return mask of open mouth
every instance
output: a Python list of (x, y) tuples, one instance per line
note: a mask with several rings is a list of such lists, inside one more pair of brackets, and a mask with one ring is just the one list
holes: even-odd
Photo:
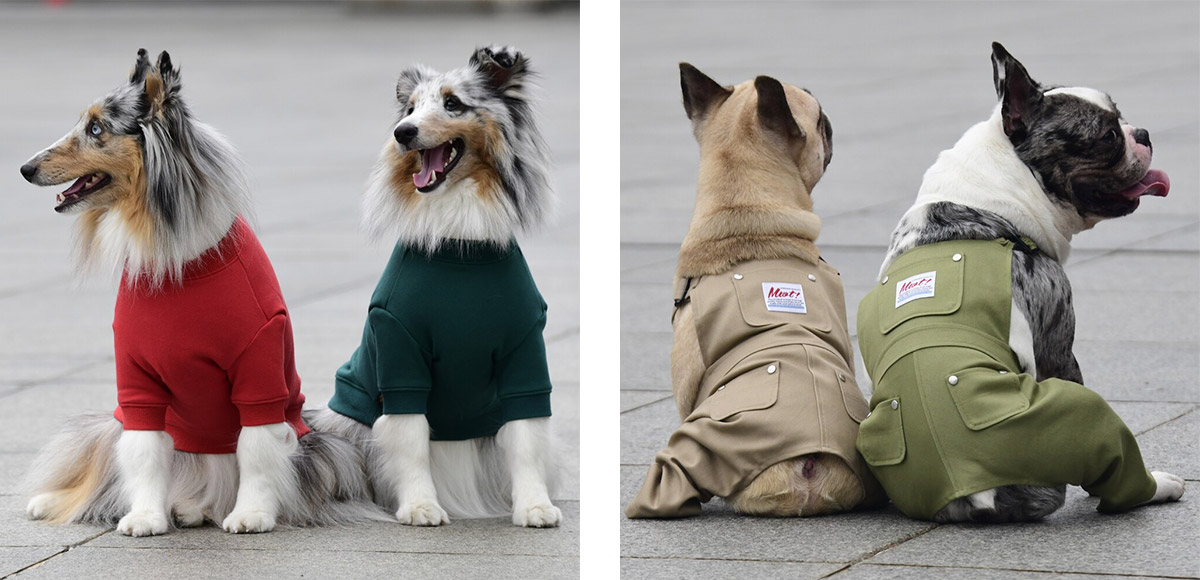
[(426, 193), (433, 191), (444, 182), (446, 176), (457, 164), (464, 150), (464, 141), (460, 138), (454, 138), (440, 145), (427, 149), (419, 150), (421, 159), (421, 167), (419, 172), (413, 174), (413, 182), (419, 192)]
[(1163, 197), (1167, 196), (1170, 188), (1170, 180), (1166, 173), (1160, 170), (1154, 169), (1150, 169), (1139, 181), (1128, 188), (1114, 194), (1127, 200), (1134, 201), (1138, 200), (1141, 196), (1158, 196)]
[(58, 204), (55, 208), (55, 212), (62, 212), (68, 208), (80, 202), (85, 197), (108, 185), (111, 181), (111, 176), (103, 173), (97, 172), (79, 178), (66, 190), (58, 194), (57, 198)]

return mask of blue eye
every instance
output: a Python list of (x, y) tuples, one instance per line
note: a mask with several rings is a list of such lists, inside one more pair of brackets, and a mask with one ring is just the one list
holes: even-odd
[(101, 126), (97, 122), (93, 122), (90, 127), (89, 131), (91, 135), (95, 136), (99, 136), (101, 134), (102, 130)]
[(461, 100), (452, 95), (448, 95), (444, 100), (444, 107), (447, 111), (452, 112), (459, 110), (462, 106)]

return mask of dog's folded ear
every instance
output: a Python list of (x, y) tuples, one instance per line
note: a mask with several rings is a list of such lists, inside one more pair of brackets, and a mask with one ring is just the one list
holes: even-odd
[(515, 47), (495, 46), (476, 48), (469, 60), (469, 64), (479, 68), (484, 74), (494, 89), (502, 91), (512, 88), (519, 88), (528, 71), (527, 67), (528, 59)]
[(706, 116), (709, 110), (722, 102), (732, 94), (732, 90), (721, 85), (688, 63), (682, 61), (679, 65), (681, 85), (684, 108), (689, 119), (696, 122)]
[(757, 109), (759, 118), (764, 127), (781, 135), (789, 140), (794, 140), (802, 142), (806, 139), (806, 135), (802, 128), (797, 124), (787, 101), (785, 89), (780, 81), (766, 76), (758, 76), (755, 80), (755, 86), (758, 97)]
[(1023, 139), (1027, 126), (1026, 121), (1042, 102), (1042, 91), (1040, 85), (1032, 79), (1023, 65), (1016, 59), (998, 42), (992, 42), (993, 81), (1001, 104), (1002, 117), (1005, 134), (1015, 141)]

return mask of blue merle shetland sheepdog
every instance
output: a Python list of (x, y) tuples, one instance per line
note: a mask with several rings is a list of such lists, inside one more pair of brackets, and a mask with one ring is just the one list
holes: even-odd
[[(310, 433), (300, 438), (291, 421), (239, 427), (228, 382), (219, 362), (209, 361), (214, 382), (201, 385), (221, 411), (234, 417), (221, 441), (236, 437), (236, 452), (193, 452), (179, 451), (164, 427), (126, 430), (111, 413), (76, 418), (42, 450), (32, 467), (27, 483), (34, 495), (26, 510), (30, 519), (111, 524), (128, 536), (158, 535), (175, 526), (188, 527), (211, 521), (231, 532), (266, 532), (277, 526), (351, 522), (379, 519), (385, 516), (371, 500), (362, 454), (350, 442), (328, 433)], [(45, 186), (74, 182), (58, 195), (56, 212), (79, 214), (77, 235), (81, 265), (107, 262), (123, 273), (121, 295), (137, 286), (128, 310), (146, 312), (159, 298), (193, 294), (206, 278), (191, 283), (185, 274), (206, 256), (220, 255), (226, 239), (254, 237), (241, 218), (251, 207), (240, 161), (231, 146), (212, 128), (195, 120), (182, 100), (180, 74), (165, 51), (154, 65), (142, 49), (128, 81), (87, 108), (76, 125), (64, 137), (29, 160), (20, 170), (29, 183)], [(200, 343), (205, 352), (169, 352), (165, 358), (189, 365), (239, 338), (221, 334), (230, 315), (215, 313), (215, 334)], [(179, 385), (165, 375), (150, 386), (168, 396), (167, 428), (176, 417), (211, 415), (209, 410), (184, 409)], [(255, 240), (255, 269), (271, 296), (278, 296), (274, 274)], [(289, 324), (278, 355), (286, 362), (292, 359)], [(171, 333), (196, 334), (195, 328), (167, 321)]]
[[(425, 256), (490, 245), (502, 253), (515, 246), (514, 237), (543, 223), (552, 209), (548, 153), (534, 118), (527, 57), (510, 47), (477, 48), (466, 66), (442, 74), (420, 65), (401, 72), (395, 89), (400, 112), (369, 180), (363, 206), (365, 227), (376, 236), (396, 235), (400, 238), (388, 272), (402, 253)], [(504, 422), (492, 435), (468, 436), (461, 440), (440, 440), (433, 412), (440, 388), (436, 361), (427, 363), (433, 367), (429, 411), (386, 411), (381, 378), (366, 388), (352, 387), (365, 405), (375, 405), (374, 389), (379, 389), (378, 408), (366, 416), (348, 417), (336, 403), (345, 385), (339, 370), (338, 394), (313, 422), (314, 429), (334, 431), (359, 444), (365, 452), (377, 503), (394, 512), (402, 524), (432, 526), (448, 523), (450, 516), (468, 518), (511, 516), (514, 525), (552, 528), (560, 523), (561, 511), (550, 502), (549, 493), (557, 469), (552, 459), (547, 375), (542, 414)], [(390, 356), (374, 343), (369, 320), (364, 342), (354, 356)], [(470, 363), (488, 370), (504, 366), (491, 357)], [(399, 270), (407, 284), (425, 284), (426, 277), (415, 283), (411, 271)], [(545, 370), (545, 351), (529, 365)], [(437, 293), (447, 289), (430, 284), (424, 292)], [(542, 345), (541, 326), (535, 328), (537, 345)], [(501, 300), (489, 308), (508, 308)], [(545, 303), (540, 310), (544, 325)], [(382, 281), (377, 296), (386, 289)]]

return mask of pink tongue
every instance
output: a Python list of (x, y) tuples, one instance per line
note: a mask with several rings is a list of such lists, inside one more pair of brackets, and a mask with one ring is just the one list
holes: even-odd
[(1170, 182), (1166, 173), (1160, 170), (1154, 169), (1150, 169), (1147, 173), (1137, 184), (1119, 193), (1129, 199), (1135, 199), (1145, 195), (1166, 197), (1170, 188)]
[(85, 183), (93, 176), (89, 174), (84, 176), (80, 178), (70, 187), (66, 190), (62, 192), (62, 195), (73, 195), (84, 189)]
[(444, 169), (446, 161), (451, 145), (447, 142), (439, 146), (421, 151), (422, 159), (422, 164), (420, 172), (413, 175), (413, 180), (416, 187), (421, 188), (428, 186), (434, 179), (434, 171), (440, 172)]

